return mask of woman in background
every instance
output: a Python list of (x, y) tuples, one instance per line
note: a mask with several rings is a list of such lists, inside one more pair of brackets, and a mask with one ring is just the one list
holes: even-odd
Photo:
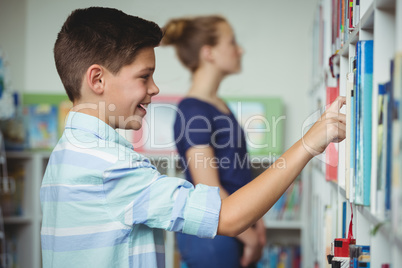
[[(217, 95), (221, 82), (226, 76), (240, 72), (241, 64), (242, 50), (237, 43), (232, 28), (226, 19), (220, 16), (201, 16), (192, 18), (178, 18), (170, 20), (164, 27), (165, 34), (161, 45), (171, 45), (175, 47), (178, 57), (184, 66), (188, 68), (192, 75), (192, 83), (185, 97), (178, 105), (178, 111), (174, 127), (175, 143), (185, 168), (186, 179), (195, 184), (203, 184), (220, 187), (221, 199), (225, 198), (252, 180), (252, 175), (248, 161), (248, 157), (244, 132), (225, 102)], [(176, 234), (178, 245), (183, 262), (190, 268), (254, 267), (260, 258), (266, 241), (265, 227), (261, 218), (255, 226), (251, 227), (235, 238), (222, 236), (218, 236), (214, 239), (204, 239), (180, 233)]]

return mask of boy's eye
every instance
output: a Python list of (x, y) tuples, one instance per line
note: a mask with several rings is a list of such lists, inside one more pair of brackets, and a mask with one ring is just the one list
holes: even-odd
[(142, 79), (147, 79), (151, 76), (148, 74), (146, 75), (141, 76)]

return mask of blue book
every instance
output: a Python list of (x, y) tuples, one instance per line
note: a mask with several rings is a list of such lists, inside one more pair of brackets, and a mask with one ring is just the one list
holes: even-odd
[(360, 108), (359, 102), (360, 98), (360, 93), (357, 89), (358, 85), (357, 78), (357, 57), (355, 61), (354, 76), (354, 85), (353, 98), (354, 102), (353, 109), (354, 107), (353, 118), (354, 116), (353, 125), (353, 130), (351, 131), (353, 134), (353, 152), (351, 157), (353, 160), (353, 202), (356, 202), (356, 197), (357, 177), (359, 176), (361, 169), (359, 167), (360, 151), (359, 151), (361, 139), (360, 134), (360, 127), (359, 129), (360, 121), (360, 114), (359, 116)]
[(372, 144), (372, 104), (373, 82), (373, 40), (363, 40), (356, 43), (356, 56), (357, 60), (356, 65), (356, 117), (356, 160), (355, 172), (356, 176), (356, 196), (355, 203), (363, 205), (370, 206), (371, 170)]
[(386, 130), (386, 155), (385, 188), (385, 215), (387, 219), (390, 213), (391, 205), (391, 198), (392, 164), (392, 135), (393, 113), (393, 108), (394, 104), (392, 88), (392, 81), (388, 81), (385, 86), (387, 95), (388, 95), (387, 102), (388, 100), (387, 107)]
[(346, 227), (347, 211), (347, 206), (346, 208), (347, 203), (345, 200), (342, 204), (342, 238), (346, 238)]

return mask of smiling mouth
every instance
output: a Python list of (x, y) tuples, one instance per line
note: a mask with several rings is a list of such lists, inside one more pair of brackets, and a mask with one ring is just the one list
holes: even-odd
[(138, 108), (143, 111), (147, 111), (146, 110), (148, 106), (148, 104), (141, 104), (137, 105)]

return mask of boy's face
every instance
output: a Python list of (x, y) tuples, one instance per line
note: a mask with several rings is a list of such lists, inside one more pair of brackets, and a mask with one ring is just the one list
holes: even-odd
[(114, 128), (138, 130), (141, 128), (143, 118), (146, 114), (147, 105), (151, 102), (151, 97), (159, 93), (159, 89), (154, 82), (153, 75), (155, 68), (155, 57), (154, 48), (143, 48), (138, 54), (135, 60), (132, 64), (125, 66), (115, 75), (109, 72), (105, 73), (105, 89), (107, 104), (106, 108), (108, 112), (107, 119), (109, 125)]

